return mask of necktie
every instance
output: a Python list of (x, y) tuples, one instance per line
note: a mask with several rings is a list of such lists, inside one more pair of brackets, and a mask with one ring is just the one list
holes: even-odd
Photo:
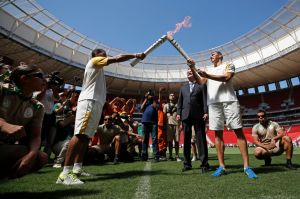
[(190, 93), (193, 91), (194, 83), (192, 82), (189, 83), (190, 87)]

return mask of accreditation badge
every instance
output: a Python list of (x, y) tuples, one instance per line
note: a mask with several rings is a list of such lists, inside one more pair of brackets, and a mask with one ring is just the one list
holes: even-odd
[(31, 107), (27, 107), (25, 110), (24, 114), (24, 118), (31, 118), (33, 115), (33, 109)]

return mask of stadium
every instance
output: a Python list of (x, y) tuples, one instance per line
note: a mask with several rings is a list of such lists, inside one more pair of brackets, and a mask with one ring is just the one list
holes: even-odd
[[(291, 139), (294, 146), (294, 153), (293, 162), (299, 170), (289, 171), (282, 169), (283, 157), (274, 157), (274, 167), (266, 170), (254, 157), (250, 155), (250, 160), (259, 176), (257, 181), (248, 181), (239, 170), (241, 166), (239, 154), (236, 149), (237, 141), (235, 134), (225, 128), (224, 137), (225, 144), (228, 148), (226, 157), (230, 165), (234, 165), (231, 169), (230, 175), (222, 177), (219, 181), (212, 179), (210, 175), (202, 175), (194, 168), (190, 174), (180, 174), (178, 163), (152, 163), (136, 162), (111, 166), (108, 162), (100, 166), (88, 166), (87, 170), (98, 174), (94, 178), (86, 180), (86, 184), (82, 187), (61, 187), (54, 184), (58, 171), (48, 167), (20, 179), (8, 181), (1, 181), (1, 187), (0, 196), (4, 198), (69, 198), (186, 198), (234, 198), (238, 197), (251, 198), (257, 197), (264, 198), (296, 198), (300, 196), (296, 185), (299, 177), (300, 111), (300, 0), (290, 0), (264, 22), (247, 33), (222, 45), (188, 55), (199, 65), (208, 68), (214, 67), (209, 59), (211, 52), (220, 51), (224, 54), (224, 62), (234, 63), (236, 71), (232, 82), (242, 109), (243, 129), (249, 147), (249, 154), (253, 149), (252, 126), (257, 123), (257, 110), (265, 110), (269, 119), (280, 124)], [(1, 62), (8, 65), (16, 66), (22, 62), (38, 65), (47, 75), (57, 70), (68, 86), (75, 86), (80, 91), (86, 64), (89, 60), (91, 52), (96, 48), (104, 49), (110, 57), (129, 52), (103, 44), (99, 41), (94, 40), (66, 25), (34, 0), (0, 1), (0, 52)], [(128, 61), (114, 64), (104, 69), (107, 88), (107, 98), (111, 100), (115, 97), (119, 96), (126, 99), (135, 98), (138, 103), (133, 116), (137, 121), (141, 120), (142, 114), (138, 109), (145, 93), (151, 88), (157, 96), (161, 87), (165, 88), (165, 98), (170, 93), (178, 94), (181, 87), (187, 83), (186, 73), (187, 67), (183, 56), (148, 56), (133, 68)], [(207, 139), (209, 146), (215, 146), (214, 131), (207, 130)], [(210, 164), (217, 165), (217, 160), (213, 147), (209, 151)], [(232, 189), (232, 193), (223, 193), (228, 189)], [(179, 143), (183, 144), (183, 133)]]

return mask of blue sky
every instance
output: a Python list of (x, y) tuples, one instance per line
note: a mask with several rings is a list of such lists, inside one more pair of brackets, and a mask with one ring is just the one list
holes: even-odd
[[(185, 16), (191, 16), (192, 27), (188, 28), (184, 28), (173, 36), (188, 53), (194, 53), (214, 47), (230, 41), (253, 29), (277, 11), (288, 1), (286, 0), (184, 0), (82, 0), (37, 0), (37, 2), (66, 24), (74, 28), (78, 31), (109, 46), (131, 52), (137, 52), (144, 51), (155, 41), (168, 31), (175, 29), (175, 24), (183, 20)], [(151, 54), (157, 56), (174, 55), (178, 55), (178, 53), (170, 44), (166, 43)]]

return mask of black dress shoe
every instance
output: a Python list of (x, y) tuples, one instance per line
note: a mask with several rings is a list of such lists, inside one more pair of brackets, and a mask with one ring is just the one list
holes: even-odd
[(286, 168), (292, 170), (297, 170), (296, 166), (295, 168), (290, 162), (290, 164), (286, 164)]
[(205, 166), (201, 165), (200, 168), (201, 173), (205, 173), (211, 171), (211, 168), (209, 164), (203, 165)]
[(192, 167), (186, 166), (185, 165), (182, 169), (182, 172), (189, 171), (187, 170), (192, 170)]
[(202, 167), (200, 168), (201, 172), (201, 173), (205, 173), (211, 171), (211, 168), (208, 166), (204, 166), (206, 167)]

